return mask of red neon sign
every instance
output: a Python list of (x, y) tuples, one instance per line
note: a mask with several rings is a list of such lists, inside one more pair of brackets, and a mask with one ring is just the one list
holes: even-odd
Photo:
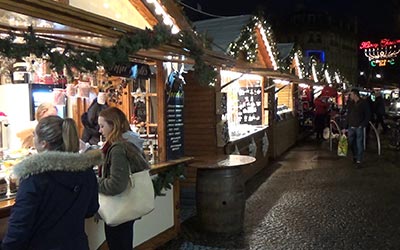
[(368, 49), (372, 48), (385, 47), (400, 44), (400, 39), (395, 40), (385, 39), (387, 38), (380, 40), (380, 43), (371, 43), (371, 41), (365, 41), (361, 42), (360, 49)]

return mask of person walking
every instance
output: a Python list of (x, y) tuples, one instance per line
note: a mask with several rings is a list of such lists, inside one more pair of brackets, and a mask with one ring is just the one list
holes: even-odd
[(316, 133), (316, 137), (317, 141), (321, 141), (323, 138), (323, 131), (326, 126), (327, 121), (328, 117), (328, 110), (330, 105), (327, 101), (327, 98), (324, 99), (320, 94), (314, 101), (315, 111), (315, 119), (314, 124)]
[(387, 127), (384, 121), (385, 113), (386, 115), (384, 100), (382, 96), (379, 92), (375, 92), (374, 94), (375, 96), (374, 109), (374, 118), (375, 116), (374, 124), (377, 130), (379, 127), (380, 124), (382, 128), (382, 132), (384, 135), (387, 131)]
[(34, 131), (34, 143), (38, 153), (28, 157), (13, 167), (13, 174), (19, 178), (20, 182), (15, 201), (8, 222), (8, 228), (2, 243), (2, 250), (21, 250), (32, 249), (49, 250), (53, 249), (64, 250), (89, 250), (88, 240), (85, 231), (85, 218), (91, 217), (97, 212), (99, 205), (97, 179), (92, 167), (101, 163), (102, 157), (100, 150), (93, 150), (87, 153), (79, 154), (79, 139), (75, 121), (69, 118), (64, 119), (57, 116), (48, 116), (40, 120)]
[(350, 93), (350, 100), (348, 107), (347, 121), (348, 127), (348, 138), (349, 146), (352, 152), (353, 156), (353, 161), (357, 164), (357, 168), (361, 168), (361, 162), (363, 157), (364, 145), (364, 130), (367, 126), (369, 122), (370, 118), (370, 110), (368, 104), (366, 100), (361, 98), (358, 89), (352, 89)]
[[(99, 132), (107, 139), (102, 149), (104, 156), (104, 160), (99, 170), (99, 192), (106, 195), (117, 195), (121, 193), (127, 188), (129, 180), (129, 174), (150, 168), (145, 158), (142, 150), (135, 145), (141, 145), (140, 139), (131, 132), (128, 120), (123, 112), (119, 109), (115, 107), (110, 107), (100, 112), (98, 118)], [(109, 250), (132, 250), (133, 238), (133, 230), (134, 220), (115, 226), (110, 226), (104, 223), (105, 235)]]

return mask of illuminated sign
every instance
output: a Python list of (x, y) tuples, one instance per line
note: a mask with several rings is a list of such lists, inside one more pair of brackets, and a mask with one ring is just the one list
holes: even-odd
[(383, 39), (378, 43), (373, 43), (370, 41), (366, 41), (362, 42), (359, 48), (364, 50), (364, 53), (373, 67), (378, 66), (395, 65), (395, 59), (400, 52), (400, 40), (395, 40)]
[(306, 57), (310, 57), (312, 56), (320, 62), (324, 63), (325, 61), (325, 52), (321, 50), (306, 50), (305, 53)]

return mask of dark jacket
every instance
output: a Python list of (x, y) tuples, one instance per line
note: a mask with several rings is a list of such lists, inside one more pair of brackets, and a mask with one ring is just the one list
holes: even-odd
[(384, 100), (382, 96), (377, 96), (379, 97), (376, 97), (374, 105), (374, 113), (377, 115), (385, 115), (386, 111), (385, 113), (385, 107)]
[(101, 151), (95, 150), (83, 154), (53, 151), (48, 151), (31, 156), (21, 162), (14, 167), (14, 174), (21, 179), (15, 202), (8, 223), (8, 231), (3, 239), (2, 250), (89, 250), (88, 242), (84, 227), (85, 219), (94, 215), (98, 209), (98, 188), (95, 174), (92, 170), (92, 166), (101, 162)]
[(347, 119), (348, 127), (367, 127), (368, 124), (370, 120), (371, 114), (371, 113), (369, 105), (366, 100), (362, 99), (361, 98), (358, 102), (354, 102), (354, 101), (349, 102), (348, 108)]
[[(99, 180), (99, 192), (108, 195), (116, 195), (121, 193), (125, 190), (127, 186), (129, 181), (129, 177), (130, 173), (137, 172), (148, 168), (148, 162), (144, 159), (143, 154), (136, 146), (132, 145), (134, 143), (126, 142), (114, 142), (107, 151), (102, 165), (102, 175)], [(136, 157), (133, 159), (129, 159), (127, 155), (127, 148), (125, 147), (129, 147), (136, 152)]]
[(109, 107), (106, 104), (102, 105), (97, 102), (97, 98), (95, 98), (91, 104), (88, 109), (81, 117), (81, 121), (84, 127), (83, 133), (82, 136), (82, 141), (87, 142), (92, 145), (97, 145), (100, 140), (100, 135), (99, 131), (98, 118), (100, 112)]

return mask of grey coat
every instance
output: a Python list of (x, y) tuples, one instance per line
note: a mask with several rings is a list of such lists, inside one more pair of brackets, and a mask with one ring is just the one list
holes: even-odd
[[(102, 176), (99, 180), (99, 192), (108, 195), (116, 195), (121, 193), (125, 190), (127, 186), (129, 181), (129, 177), (130, 173), (137, 172), (148, 168), (148, 162), (143, 158), (142, 153), (139, 149), (128, 142), (114, 142), (107, 151), (102, 165)], [(127, 155), (127, 151), (126, 147), (134, 147), (132, 148), (136, 153), (136, 157), (129, 159)]]

